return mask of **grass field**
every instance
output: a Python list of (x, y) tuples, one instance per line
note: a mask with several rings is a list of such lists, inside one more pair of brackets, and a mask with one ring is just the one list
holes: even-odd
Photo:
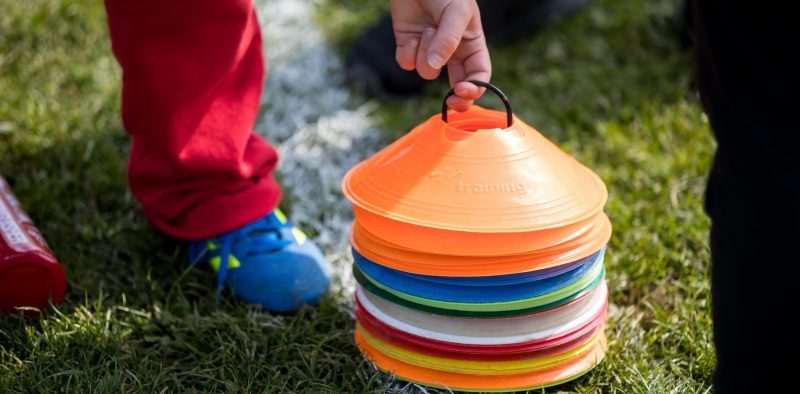
[[(14, 318), (0, 320), (0, 392), (130, 392), (185, 391), (347, 392), (420, 391), (416, 387), (393, 383), (364, 363), (351, 339), (354, 326), (345, 290), (333, 295), (317, 308), (305, 309), (295, 316), (275, 316), (241, 304), (227, 296), (218, 306), (213, 299), (213, 273), (187, 267), (184, 246), (150, 229), (125, 186), (124, 168), (128, 142), (119, 122), (120, 73), (109, 49), (102, 2), (86, 0), (0, 0), (0, 172), (6, 177), (66, 268), (70, 289), (65, 303), (38, 322)], [(570, 392), (708, 392), (714, 361), (711, 333), (707, 235), (709, 223), (701, 208), (704, 181), (714, 144), (692, 85), (692, 64), (689, 54), (681, 50), (669, 23), (675, 1), (598, 0), (575, 18), (556, 25), (536, 37), (493, 50), (494, 82), (507, 90), (518, 114), (599, 173), (611, 191), (607, 210), (615, 227), (607, 258), (611, 303), (608, 325), (610, 348), (606, 361), (589, 375), (555, 389)], [(380, 12), (380, 2), (317, 0), (318, 23), (337, 52), (344, 52), (360, 27)], [(399, 135), (437, 110), (444, 86), (433, 86), (424, 98), (401, 103), (374, 103), (377, 118), (388, 138)]]

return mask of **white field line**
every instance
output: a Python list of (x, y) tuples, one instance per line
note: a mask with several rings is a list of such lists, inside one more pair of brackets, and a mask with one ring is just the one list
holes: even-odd
[[(342, 62), (324, 42), (321, 32), (312, 22), (313, 12), (313, 0), (257, 0), (264, 37), (268, 73), (262, 98), (262, 113), (254, 129), (278, 147), (281, 157), (277, 172), (286, 198), (291, 200), (291, 218), (299, 227), (316, 232), (314, 239), (324, 250), (348, 304), (352, 304), (355, 285), (351, 270), (352, 259), (347, 235), (353, 218), (350, 204), (341, 193), (340, 182), (347, 170), (383, 147), (388, 142), (371, 117), (371, 107), (352, 97), (341, 84), (344, 74)], [(452, 391), (428, 388), (415, 384), (381, 377), (389, 392), (404, 393), (452, 393)]]
[(314, 4), (309, 0), (262, 0), (258, 10), (262, 23), (268, 72), (262, 99), (262, 112), (255, 129), (277, 147), (281, 156), (277, 173), (284, 190), (284, 198), (290, 201), (291, 219), (297, 226), (314, 233), (313, 238), (323, 249), (341, 286), (348, 290), (343, 293), (351, 296), (354, 282), (350, 268), (352, 260), (349, 249), (348, 232), (353, 218), (350, 204), (341, 193), (340, 182), (347, 170), (385, 145), (384, 134), (375, 128), (370, 107), (365, 104), (353, 104), (354, 100), (342, 85), (343, 64), (333, 50), (325, 44), (322, 34), (312, 22)]

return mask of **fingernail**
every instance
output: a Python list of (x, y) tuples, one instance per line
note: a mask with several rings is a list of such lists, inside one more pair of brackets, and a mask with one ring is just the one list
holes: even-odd
[(440, 56), (437, 54), (433, 53), (428, 56), (427, 61), (430, 66), (438, 70), (439, 69), (444, 65), (444, 59)]

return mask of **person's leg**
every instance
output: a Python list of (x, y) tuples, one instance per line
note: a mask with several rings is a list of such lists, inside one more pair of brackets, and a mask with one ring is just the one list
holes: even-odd
[(125, 128), (133, 137), (128, 173), (130, 187), (150, 221), (160, 230), (175, 237), (190, 240), (189, 257), (193, 264), (208, 263), (217, 273), (218, 290), (229, 285), (240, 299), (273, 311), (292, 312), (304, 304), (315, 303), (327, 291), (330, 281), (321, 251), (299, 230), (293, 227), (276, 208), (281, 192), (272, 175), (277, 161), (276, 149), (251, 132), (259, 107), (264, 71), (261, 36), (252, 0), (105, 0), (113, 49), (123, 71), (122, 117)]
[(106, 0), (112, 46), (123, 72), (122, 115), (125, 129), (133, 138), (128, 171), (129, 185), (149, 220), (160, 230), (175, 237), (192, 240), (208, 238), (252, 222), (273, 210), (280, 199), (280, 190), (272, 175), (277, 162), (277, 152), (264, 140), (252, 132), (260, 101), (264, 71), (260, 30), (251, 0), (170, 0)]
[(796, 152), (800, 138), (796, 124), (798, 77), (795, 55), (787, 44), (800, 34), (800, 30), (789, 12), (776, 12), (776, 7), (707, 0), (694, 2), (695, 42), (698, 57), (699, 85), (703, 104), (718, 142), (718, 148), (708, 183), (705, 207), (711, 218), (712, 290), (714, 334), (718, 363), (713, 379), (715, 390), (721, 393), (739, 392), (743, 393), (770, 392), (770, 387), (793, 387), (791, 381), (798, 344), (792, 322), (796, 321), (800, 270), (800, 155)]

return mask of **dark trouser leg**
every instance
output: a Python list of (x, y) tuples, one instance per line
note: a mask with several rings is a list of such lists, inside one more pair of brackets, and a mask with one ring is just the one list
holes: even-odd
[(742, 5), (725, 1), (695, 1), (695, 40), (701, 97), (719, 146), (708, 182), (706, 208), (712, 220), (711, 244), (712, 254), (712, 290), (714, 334), (718, 363), (714, 378), (715, 389), (721, 393), (793, 392), (793, 373), (798, 364), (795, 319), (798, 310), (800, 265), (800, 155), (797, 151), (800, 133), (795, 114), (800, 112), (797, 104), (798, 82), (793, 43), (800, 34), (798, 24), (790, 13), (763, 3)]

